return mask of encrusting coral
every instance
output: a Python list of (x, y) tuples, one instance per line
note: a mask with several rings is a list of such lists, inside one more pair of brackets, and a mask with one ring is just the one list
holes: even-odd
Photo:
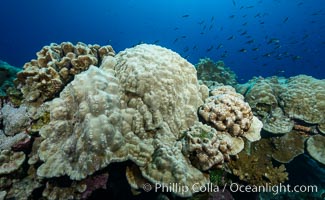
[(264, 124), (264, 129), (269, 132), (276, 134), (284, 134), (290, 132), (295, 124), (295, 122), (299, 124), (301, 120), (311, 125), (317, 124), (319, 132), (323, 132), (324, 117), (325, 109), (325, 96), (323, 91), (325, 91), (325, 80), (319, 80), (310, 76), (300, 75), (287, 79), (278, 77), (262, 78), (257, 78), (250, 80), (247, 84), (238, 85), (236, 89), (245, 96), (245, 100), (248, 102), (252, 109), (252, 111), (260, 117)]
[(22, 165), (24, 161), (26, 156), (25, 155), (23, 152), (13, 152), (9, 150), (1, 150), (0, 155), (0, 175), (9, 174), (14, 171), (15, 171)]
[(88, 45), (79, 42), (76, 46), (69, 42), (64, 42), (60, 44), (61, 45), (53, 43), (48, 46), (43, 47), (37, 54), (37, 59), (34, 59), (24, 65), (24, 70), (18, 73), (15, 82), (17, 86), (21, 89), (24, 98), (26, 102), (40, 104), (47, 100), (51, 99), (63, 89), (65, 85), (73, 79), (73, 76), (88, 69), (90, 65), (100, 65), (102, 60), (105, 56), (114, 56), (115, 53), (111, 46)]
[(324, 165), (325, 165), (325, 148), (324, 150), (325, 142), (325, 136), (319, 135), (313, 135), (315, 136), (311, 136), (307, 141), (307, 150), (310, 155), (316, 160)]

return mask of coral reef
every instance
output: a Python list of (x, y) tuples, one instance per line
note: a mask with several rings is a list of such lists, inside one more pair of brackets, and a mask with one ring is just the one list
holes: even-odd
[(214, 166), (218, 166), (221, 167), (225, 160), (229, 161), (229, 157), (230, 149), (232, 144), (228, 144), (222, 137), (226, 137), (226, 135), (218, 134), (216, 130), (211, 127), (198, 122), (198, 123), (191, 127), (190, 130), (185, 132), (183, 143), (183, 153), (188, 156), (191, 161), (192, 165), (199, 169), (204, 171), (209, 169)]
[[(87, 71), (75, 76), (74, 80), (64, 88), (59, 97), (50, 102), (50, 115), (51, 121), (39, 131), (44, 140), (39, 149), (39, 157), (45, 162), (37, 169), (37, 175), (45, 177), (54, 177), (66, 175), (75, 180), (80, 180), (113, 162), (122, 161), (130, 159), (139, 166), (143, 176), (150, 181), (156, 183), (164, 183), (177, 182), (188, 185), (192, 183), (198, 183), (204, 185), (207, 181), (206, 177), (198, 170), (192, 166), (181, 151), (181, 143), (176, 141), (182, 136), (181, 132), (192, 126), (197, 119), (196, 110), (202, 101), (195, 73), (195, 68), (177, 54), (166, 49), (153, 45), (147, 45), (143, 44), (121, 52), (115, 58), (104, 61), (100, 69), (92, 66)], [(190, 190), (187, 194), (178, 194), (184, 196), (192, 195)], [(186, 176), (181, 172), (187, 171)]]
[(2, 117), (4, 129), (4, 133), (9, 136), (12, 136), (20, 132), (23, 132), (27, 127), (30, 123), (30, 120), (27, 114), (27, 109), (25, 106), (21, 106), (17, 108), (15, 108), (9, 104), (5, 104), (1, 109), (0, 112), (2, 113)]
[(22, 152), (13, 152), (9, 150), (1, 150), (0, 157), (0, 175), (9, 174), (12, 172), (16, 171), (23, 163), (25, 159), (25, 154)]
[(282, 163), (288, 163), (292, 161), (293, 159), (299, 155), (304, 153), (304, 143), (307, 138), (304, 136), (295, 131), (290, 131), (292, 132), (288, 133), (281, 137), (276, 137), (271, 139), (272, 143), (272, 158)]
[(325, 142), (325, 136), (319, 135), (313, 135), (315, 136), (311, 136), (307, 141), (307, 150), (308, 152), (312, 157), (313, 158), (324, 165), (325, 165), (325, 148), (324, 150)]
[(237, 141), (239, 148), (235, 150), (233, 147), (232, 151), (232, 155), (239, 153), (244, 147), (244, 142), (241, 137), (244, 137), (252, 141), (260, 140), (260, 131), (263, 125), (256, 117), (254, 117), (250, 107), (244, 100), (243, 96), (235, 92), (235, 89), (230, 86), (221, 86), (210, 92), (213, 95), (209, 97), (205, 100), (205, 104), (199, 107), (199, 116), (202, 117), (203, 121), (208, 124), (215, 128), (218, 132), (224, 132), (224, 134), (228, 134)]
[(299, 75), (288, 79), (276, 77), (265, 78), (255, 78), (251, 80), (246, 84), (238, 85), (236, 89), (245, 96), (245, 99), (251, 107), (253, 112), (260, 117), (264, 125), (264, 130), (276, 134), (284, 134), (290, 132), (295, 124), (300, 124), (300, 120), (311, 125), (318, 124), (318, 130), (322, 132), (323, 131), (322, 127), (324, 123), (325, 103), (324, 105), (325, 99), (324, 93), (325, 87), (325, 80), (319, 80), (309, 76), (303, 75)]
[(10, 65), (9, 64), (5, 62), (0, 60), (0, 97), (2, 96), (6, 96), (6, 91), (8, 88), (13, 86), (13, 82), (16, 76), (16, 75), (21, 69), (15, 67)]
[(61, 45), (53, 43), (48, 46), (44, 46), (37, 54), (37, 59), (34, 59), (24, 65), (24, 70), (18, 73), (15, 82), (18, 87), (21, 91), (26, 102), (40, 104), (47, 100), (54, 98), (64, 87), (68, 83), (73, 79), (73, 76), (88, 69), (90, 65), (100, 66), (102, 59), (106, 56), (114, 56), (115, 53), (111, 46), (88, 45), (79, 42), (75, 45), (69, 42), (64, 42), (60, 44)]
[(233, 86), (237, 84), (236, 75), (229, 67), (226, 67), (223, 61), (219, 61), (215, 62), (209, 58), (203, 58), (205, 59), (200, 59), (198, 64), (196, 64), (198, 79), (202, 81), (207, 85), (211, 85), (210, 83), (206, 84), (206, 82), (210, 82), (210, 81), (224, 84), (225, 85), (229, 85)]
[(276, 185), (285, 181), (288, 180), (288, 174), (284, 165), (281, 165), (278, 167), (273, 166), (270, 153), (269, 151), (266, 151), (268, 144), (265, 138), (255, 143), (250, 146), (246, 146), (244, 151), (238, 154), (239, 159), (230, 161), (228, 166), (231, 170), (233, 174), (239, 178), (240, 180), (244, 181), (249, 184), (259, 186), (268, 184), (271, 185)]

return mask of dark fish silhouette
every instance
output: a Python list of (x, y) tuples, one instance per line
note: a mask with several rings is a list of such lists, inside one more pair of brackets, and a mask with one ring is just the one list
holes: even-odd
[(211, 24), (208, 30), (211, 30), (213, 28), (213, 24)]
[(241, 25), (245, 26), (249, 23), (246, 22)]
[(227, 38), (227, 40), (231, 40), (235, 38), (234, 37), (232, 34), (231, 36)]
[(191, 15), (185, 14), (187, 15), (183, 15), (182, 18), (186, 18), (190, 16)]
[(210, 21), (213, 22), (214, 20), (214, 16), (212, 16)]
[(247, 51), (247, 50), (243, 48), (237, 51), (240, 51), (238, 52), (246, 53)]
[(256, 47), (251, 49), (253, 50), (251, 51), (258, 51), (260, 49)]
[(229, 18), (233, 19), (235, 16), (236, 15), (230, 15)]
[(286, 17), (283, 21), (283, 23), (286, 23), (287, 22), (289, 17)]
[(187, 52), (189, 49), (189, 47), (187, 45), (183, 50), (183, 52)]
[(184, 35), (180, 37), (183, 38), (183, 39), (187, 37), (188, 36)]
[(211, 45), (206, 51), (206, 52), (210, 52), (213, 48), (215, 46)]
[(247, 9), (254, 8), (254, 6), (250, 5), (252, 6), (246, 6)]
[(217, 49), (219, 49), (223, 47), (223, 44), (219, 44), (217, 47)]
[(236, 4), (235, 0), (232, 0), (233, 5), (236, 6)]
[(248, 40), (246, 43), (246, 44), (250, 44), (254, 43), (255, 40), (253, 38), (252, 40)]
[(173, 42), (173, 44), (177, 42), (179, 39), (177, 37)]
[(154, 43), (155, 44), (159, 43), (159, 40), (155, 40)]
[(248, 33), (246, 32), (248, 31), (245, 31), (240, 34), (242, 36)]
[(179, 30), (179, 28), (177, 27), (175, 27), (174, 30)]

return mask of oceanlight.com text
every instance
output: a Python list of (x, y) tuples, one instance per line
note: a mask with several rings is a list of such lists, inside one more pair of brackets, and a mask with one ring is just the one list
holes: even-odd
[(286, 192), (292, 193), (293, 192), (303, 193), (308, 192), (318, 192), (318, 187), (315, 185), (296, 185), (284, 184), (274, 185), (266, 184), (261, 186), (249, 185), (244, 185), (236, 183), (231, 183), (220, 186), (214, 185), (211, 183), (205, 185), (201, 185), (198, 183), (190, 186), (178, 183), (162, 184), (157, 183), (153, 185), (153, 184), (146, 183), (142, 187), (144, 191), (148, 192), (152, 190), (156, 192), (160, 191), (163, 192), (171, 192), (183, 194), (189, 193), (206, 192), (217, 192), (222, 191), (223, 193), (226, 189), (232, 192), (248, 192), (246, 193), (255, 192), (271, 192), (275, 195), (279, 193)]

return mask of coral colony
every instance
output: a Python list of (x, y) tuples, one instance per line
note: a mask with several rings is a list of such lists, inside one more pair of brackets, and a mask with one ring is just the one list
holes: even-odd
[[(268, 78), (255, 78), (245, 84), (237, 84), (235, 74), (220, 61), (215, 63), (209, 59), (201, 60), (196, 67), (173, 51), (156, 45), (143, 44), (127, 49), (116, 54), (111, 46), (88, 45), (81, 43), (74, 45), (68, 41), (43, 47), (37, 54), (37, 58), (26, 63), (21, 71), (13, 73), (2, 88), (0, 115), (1, 122), (0, 131), (0, 199), (87, 199), (98, 189), (106, 190), (110, 179), (109, 167), (114, 163), (123, 163), (127, 166), (122, 169), (133, 195), (139, 195), (152, 189), (157, 193), (165, 194), (170, 193), (179, 197), (191, 197), (203, 192), (218, 192), (223, 185), (223, 194), (232, 196), (224, 189), (235, 187), (241, 188), (251, 185), (258, 187), (280, 185), (289, 179), (284, 165), (273, 165), (274, 160), (280, 163), (290, 163), (296, 156), (304, 154), (305, 144), (308, 153), (318, 162), (325, 164), (324, 142), (325, 112), (325, 81), (302, 75), (287, 79), (274, 77)], [(261, 139), (261, 129), (274, 136)], [(237, 177), (232, 182), (225, 174)], [(235, 182), (241, 181), (241, 185), (228, 185)], [(7, 70), (11, 68), (7, 66), (0, 69)]]

